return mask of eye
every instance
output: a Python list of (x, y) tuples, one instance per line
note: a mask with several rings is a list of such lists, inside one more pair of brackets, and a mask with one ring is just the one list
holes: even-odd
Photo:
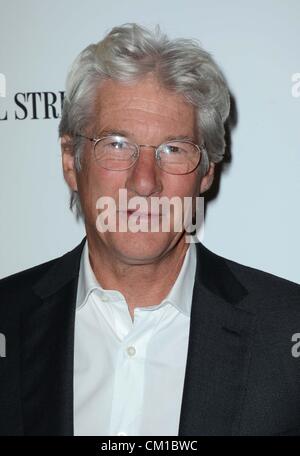
[(170, 144), (166, 144), (164, 147), (164, 152), (167, 154), (177, 154), (182, 152), (182, 149), (177, 145)]
[(122, 140), (116, 140), (118, 141), (113, 141), (109, 143), (109, 147), (111, 147), (115, 149), (123, 149), (127, 147), (128, 147), (126, 142)]
[(96, 148), (99, 155), (102, 154), (109, 154), (115, 158), (118, 157), (132, 156), (135, 152), (135, 146), (129, 142), (125, 138), (117, 136), (113, 136), (111, 137), (106, 137), (99, 141)]

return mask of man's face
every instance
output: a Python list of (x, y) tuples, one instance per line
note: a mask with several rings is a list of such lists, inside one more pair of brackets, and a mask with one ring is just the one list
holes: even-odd
[[(92, 142), (87, 141), (82, 159), (82, 170), (76, 173), (70, 154), (64, 154), (64, 175), (73, 190), (78, 190), (82, 207), (85, 217), (86, 228), (88, 237), (101, 248), (105, 249), (127, 264), (145, 264), (161, 258), (178, 242), (185, 243), (185, 236), (171, 229), (169, 232), (136, 232), (99, 232), (96, 226), (96, 221), (99, 211), (95, 206), (99, 197), (108, 196), (114, 198), (118, 210), (120, 189), (127, 189), (127, 200), (135, 196), (144, 197), (150, 205), (152, 197), (164, 197), (195, 197), (208, 186), (208, 176), (201, 180), (198, 169), (189, 174), (181, 175), (168, 174), (156, 165), (154, 148), (141, 148), (139, 159), (130, 169), (119, 171), (103, 169), (94, 159)], [(160, 145), (170, 137), (186, 137), (197, 143), (194, 107), (185, 100), (183, 96), (161, 87), (153, 76), (149, 76), (134, 85), (126, 85), (110, 80), (105, 81), (99, 90), (97, 96), (96, 125), (89, 131), (83, 132), (88, 136), (104, 136), (112, 132), (124, 134), (136, 144)]]

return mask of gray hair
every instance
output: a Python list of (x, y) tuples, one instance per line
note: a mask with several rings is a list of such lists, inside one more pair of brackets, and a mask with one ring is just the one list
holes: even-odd
[[(81, 158), (83, 147), (83, 139), (75, 135), (82, 132), (95, 121), (95, 92), (103, 80), (110, 79), (126, 83), (134, 82), (152, 72), (164, 87), (183, 94), (187, 101), (196, 106), (197, 114), (198, 137), (201, 133), (206, 149), (207, 155), (202, 172), (207, 172), (209, 162), (219, 163), (223, 158), (225, 150), (225, 131), (224, 124), (229, 115), (230, 105), (230, 95), (225, 79), (220, 69), (208, 52), (204, 51), (196, 40), (188, 39), (177, 39), (171, 40), (156, 26), (154, 32), (133, 23), (129, 23), (112, 29), (101, 42), (87, 46), (76, 58), (68, 74), (62, 116), (59, 127), (59, 136), (68, 135), (72, 136), (72, 143), (75, 156), (75, 165), (78, 172), (81, 168)], [(70, 208), (75, 207), (77, 218), (84, 216), (82, 210), (77, 192), (71, 191)]]

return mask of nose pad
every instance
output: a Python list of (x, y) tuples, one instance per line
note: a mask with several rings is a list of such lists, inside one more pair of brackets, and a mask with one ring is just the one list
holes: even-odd
[[(127, 187), (129, 188), (137, 194), (141, 195), (148, 196), (154, 193), (158, 193), (161, 191), (162, 187), (159, 176), (159, 167), (157, 166), (156, 159), (155, 146), (144, 144), (146, 145), (140, 145), (140, 152), (137, 160), (132, 168), (130, 175), (127, 181)], [(147, 151), (142, 151), (142, 148), (152, 149)]]
[(139, 145), (140, 148), (143, 147), (154, 149), (153, 150), (153, 157), (155, 164), (156, 171), (157, 170), (161, 170), (160, 159), (160, 158), (157, 153), (158, 149), (158, 147), (156, 146), (145, 144)]
[(139, 160), (141, 155), (142, 155), (146, 156), (147, 152), (146, 153), (142, 154), (141, 151), (142, 148), (147, 148), (152, 150), (150, 151), (148, 151), (148, 154), (152, 154), (152, 156), (155, 162), (156, 162), (156, 147), (151, 145), (145, 144), (143, 144), (139, 146), (140, 149)]

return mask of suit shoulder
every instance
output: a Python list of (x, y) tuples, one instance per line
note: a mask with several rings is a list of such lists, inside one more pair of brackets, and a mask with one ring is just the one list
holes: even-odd
[(0, 292), (2, 296), (7, 293), (17, 295), (22, 291), (30, 289), (37, 284), (41, 284), (45, 287), (50, 279), (52, 289), (53, 287), (58, 287), (74, 276), (76, 269), (74, 266), (80, 259), (81, 254), (86, 238), (83, 238), (80, 244), (71, 250), (58, 257), (38, 265), (14, 274), (8, 276), (0, 280)]
[(58, 261), (60, 257), (48, 261), (40, 264), (5, 277), (0, 280), (0, 293), (12, 291), (17, 291), (21, 288), (27, 287), (32, 285), (40, 279), (44, 274), (46, 272)]
[(210, 258), (210, 262), (215, 270), (220, 270), (221, 265), (226, 268), (228, 268), (231, 273), (249, 293), (255, 294), (258, 296), (263, 296), (261, 295), (277, 298), (291, 296), (296, 296), (299, 300), (299, 306), (300, 304), (300, 285), (287, 279), (280, 277), (268, 272), (260, 270), (256, 268), (242, 264), (234, 260), (217, 254), (203, 246), (205, 254)]
[(289, 280), (273, 274), (256, 268), (241, 264), (233, 260), (225, 259), (227, 264), (231, 270), (244, 284), (248, 289), (253, 290), (258, 290), (262, 289), (269, 293), (273, 295), (298, 295), (300, 298), (300, 285), (294, 282)]
[(244, 265), (232, 260), (226, 259), (226, 261), (231, 270), (237, 274), (240, 278), (250, 286), (256, 288), (262, 287), (266, 288), (267, 287), (270, 291), (277, 292), (281, 290), (282, 292), (295, 293), (300, 295), (300, 285), (297, 283), (292, 281), (268, 272), (249, 266)]

